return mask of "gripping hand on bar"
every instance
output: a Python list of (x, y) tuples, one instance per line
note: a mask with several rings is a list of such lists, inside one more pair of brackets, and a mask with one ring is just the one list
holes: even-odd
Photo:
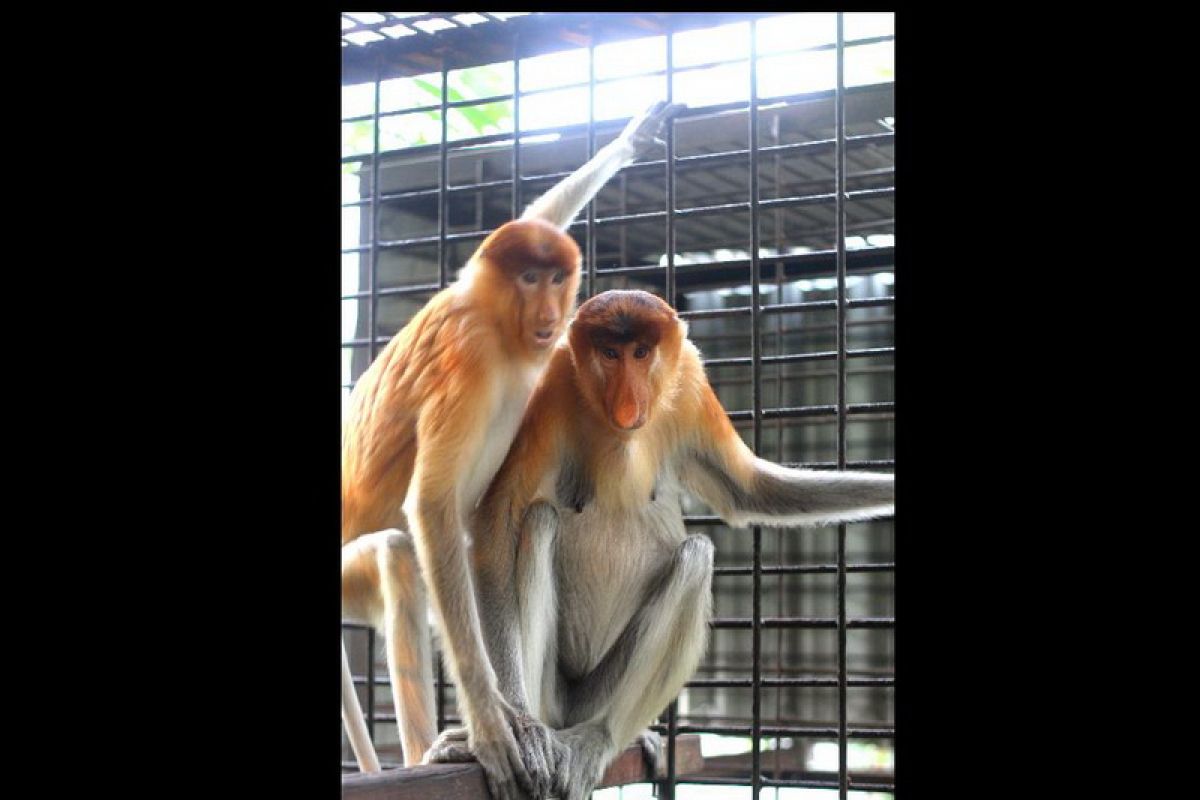
[(685, 108), (683, 104), (658, 101), (641, 114), (634, 117), (617, 138), (596, 153), (590, 161), (529, 206), (521, 219), (541, 218), (563, 229), (569, 227), (582, 208), (617, 171), (631, 163), (655, 144), (666, 145), (661, 136), (668, 122)]

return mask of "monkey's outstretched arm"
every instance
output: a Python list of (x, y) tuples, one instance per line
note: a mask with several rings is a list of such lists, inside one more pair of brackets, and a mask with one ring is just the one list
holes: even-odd
[(894, 513), (894, 475), (881, 473), (824, 471), (789, 469), (756, 457), (739, 437), (709, 386), (704, 385), (707, 424), (685, 457), (682, 476), (689, 488), (731, 526), (740, 527), (757, 524), (777, 526), (821, 525), (880, 517)]
[(634, 117), (618, 137), (596, 153), (593, 158), (530, 205), (522, 215), (522, 219), (541, 218), (564, 229), (568, 227), (582, 209), (620, 168), (630, 163), (651, 145), (659, 141), (658, 136), (664, 124), (685, 107), (681, 104), (670, 104), (660, 100), (640, 115)]

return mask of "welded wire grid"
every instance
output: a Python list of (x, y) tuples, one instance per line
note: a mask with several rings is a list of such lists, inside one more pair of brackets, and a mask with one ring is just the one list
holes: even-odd
[[(765, 70), (747, 67), (795, 56), (758, 52), (777, 16), (715, 14), (714, 24), (742, 23), (719, 33), (749, 40), (744, 54), (716, 60), (677, 57), (685, 33), (664, 36), (664, 67), (643, 74), (660, 80), (661, 98), (686, 100), (690, 108), (666, 131), (666, 146), (618, 173), (570, 230), (586, 257), (584, 296), (615, 288), (647, 288), (676, 305), (705, 357), (709, 378), (736, 426), (758, 454), (789, 466), (886, 470), (893, 469), (894, 93), (891, 81), (845, 83), (846, 65), (858, 49), (894, 40), (891, 30), (846, 38), (858, 14), (785, 15), (833, 32), (795, 57), (834, 56), (834, 87), (761, 97)], [(830, 527), (733, 531), (698, 503), (684, 509), (689, 530), (706, 532), (717, 547), (710, 649), (697, 673), (655, 728), (665, 735), (668, 775), (656, 788), (661, 797), (725, 797), (739, 785), (752, 797), (864, 796), (894, 791), (893, 520)], [(350, 88), (371, 99), (369, 115), (348, 108), (343, 124), (370, 122), (370, 145), (344, 155), (344, 392), (386, 342), (459, 268), (484, 236), (587, 159), (622, 129), (625, 119), (597, 120), (597, 97), (627, 78), (598, 62), (595, 43), (581, 48), (587, 71), (573, 89), (538, 77), (520, 31), (512, 31), (508, 63), (489, 67), (500, 87), (471, 85), (463, 68), (396, 80), (380, 72), (369, 85)], [(400, 760), (385, 663), (371, 631), (347, 624), (346, 638), (368, 721), (385, 766)], [(562, 100), (562, 91), (586, 91), (587, 122), (535, 129), (522, 124), (522, 105)], [(680, 90), (730, 68), (744, 70), (746, 99), (700, 104)], [(703, 775), (675, 776), (675, 735), (701, 733), (706, 766)], [(440, 660), (437, 665), (438, 729), (460, 722)], [(455, 112), (491, 108), (494, 130), (472, 131)], [(603, 790), (596, 797), (649, 797), (650, 786)], [(419, 81), (432, 101), (404, 100), (403, 81)], [(403, 140), (418, 122), (434, 125), (426, 143)], [(343, 767), (356, 769), (347, 744)]]

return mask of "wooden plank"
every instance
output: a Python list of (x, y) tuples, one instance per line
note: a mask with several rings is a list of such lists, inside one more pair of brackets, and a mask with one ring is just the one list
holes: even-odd
[[(351, 774), (342, 776), (342, 796), (344, 800), (427, 800), (434, 797), (449, 800), (487, 800), (489, 796), (482, 770), (477, 763), (427, 765), (394, 769), (373, 775)], [(646, 767), (640, 747), (633, 745), (622, 752), (610, 765), (597, 788), (603, 788), (653, 780)], [(677, 776), (696, 775), (705, 767), (697, 734), (686, 734), (677, 737), (676, 752)], [(664, 752), (656, 778), (666, 777), (666, 758)]]

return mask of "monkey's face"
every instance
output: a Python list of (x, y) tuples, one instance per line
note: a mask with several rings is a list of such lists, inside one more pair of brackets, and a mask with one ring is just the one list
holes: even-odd
[(520, 298), (520, 319), (521, 335), (524, 342), (535, 353), (546, 351), (560, 338), (570, 313), (579, 282), (578, 269), (560, 267), (551, 269), (537, 268), (526, 269), (516, 277), (517, 292)]
[(596, 296), (582, 305), (572, 325), (570, 342), (579, 385), (589, 405), (615, 429), (624, 433), (635, 431), (647, 423), (661, 393), (663, 384), (677, 359), (680, 340), (676, 314), (664, 301), (648, 293), (639, 291), (610, 291)]
[(504, 224), (484, 240), (478, 252), (480, 300), (494, 311), (507, 341), (516, 342), (535, 356), (545, 356), (561, 334), (572, 311), (580, 279), (580, 252), (574, 240), (552, 224), (539, 219), (521, 219)]
[(606, 417), (613, 426), (622, 431), (634, 431), (646, 423), (651, 406), (652, 388), (650, 377), (651, 366), (656, 360), (657, 343), (637, 339), (623, 342), (599, 336), (594, 345), (592, 360), (594, 370), (602, 376), (602, 395)]

